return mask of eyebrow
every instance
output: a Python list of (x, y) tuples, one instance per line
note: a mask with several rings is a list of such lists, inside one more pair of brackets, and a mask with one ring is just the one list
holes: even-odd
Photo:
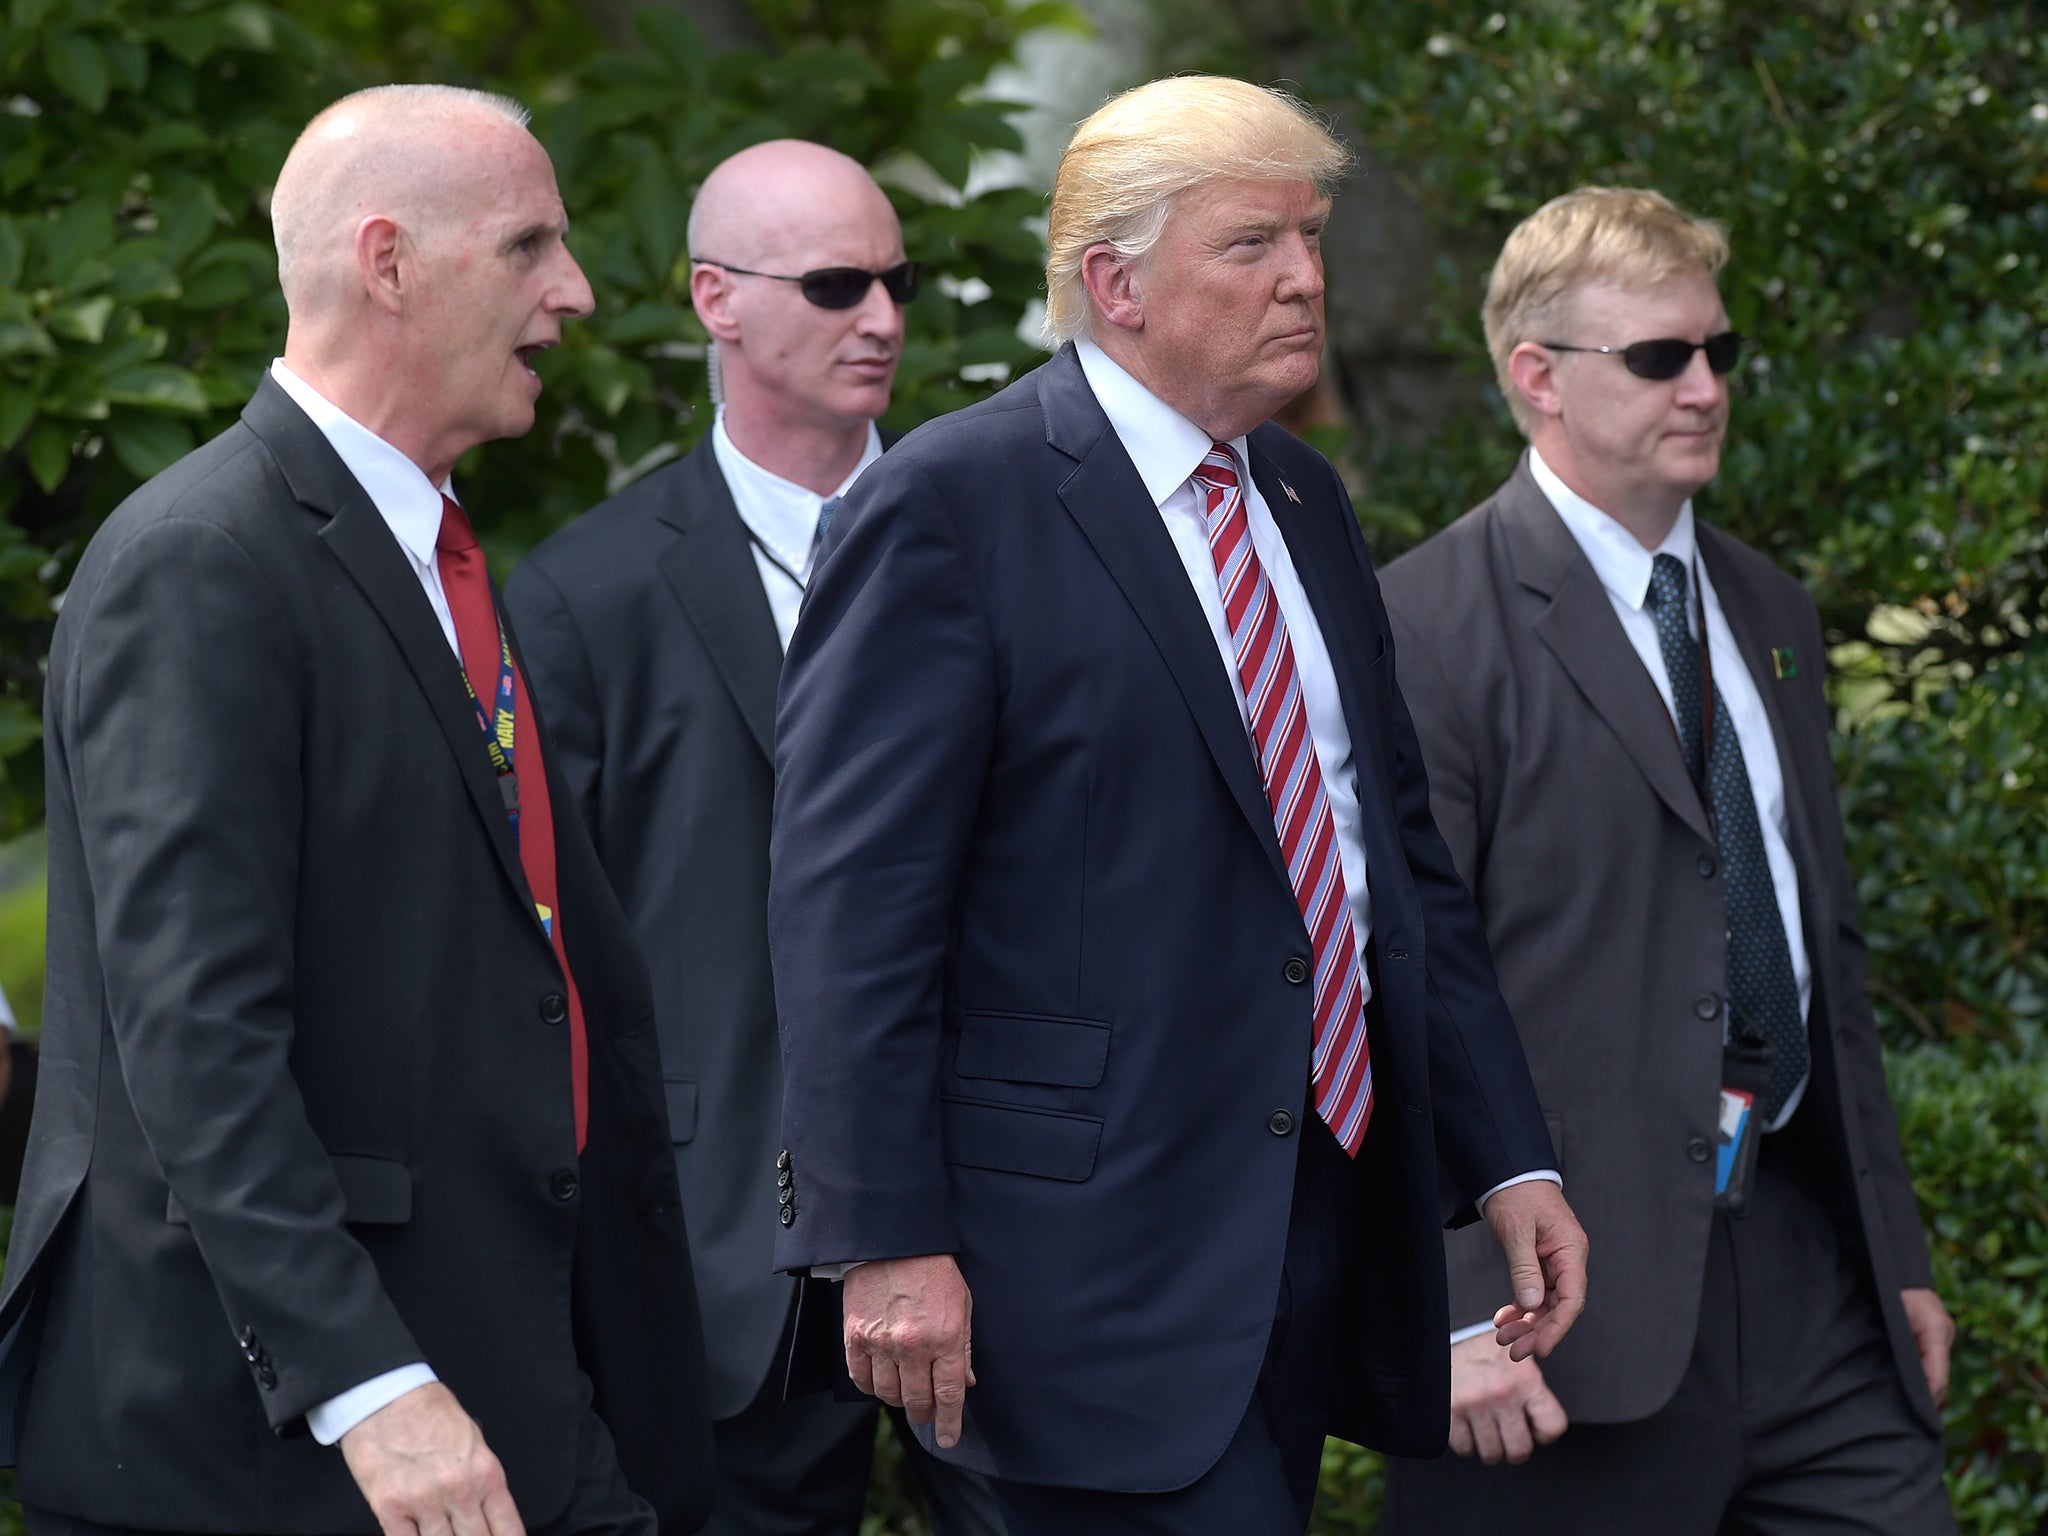
[(1293, 227), (1298, 223), (1313, 223), (1327, 220), (1334, 204), (1330, 200), (1324, 199), (1298, 220), (1290, 216), (1248, 217), (1229, 225), (1223, 237), (1226, 241), (1246, 233), (1267, 233)]
[(559, 223), (551, 222), (537, 222), (517, 230), (503, 242), (502, 249), (509, 251), (528, 240), (541, 236), (550, 235), (566, 239), (568, 226), (565, 220)]

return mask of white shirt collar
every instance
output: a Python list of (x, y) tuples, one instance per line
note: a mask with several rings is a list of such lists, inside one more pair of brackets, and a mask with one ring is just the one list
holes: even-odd
[[(713, 451), (741, 517), (761, 544), (786, 568), (802, 574), (807, 567), (823, 497), (764, 468), (738, 449), (727, 429), (722, 405), (713, 422)], [(862, 457), (832, 495), (843, 496), (860, 474), (882, 454), (878, 428), (870, 421)]]
[(320, 430), (416, 564), (423, 568), (432, 566), (443, 515), (441, 496), (455, 499), (451, 480), (436, 488), (419, 467), (401, 451), (346, 414), (298, 376), (280, 358), (273, 361), (270, 374)]
[(1528, 451), (1532, 475), (1585, 555), (1605, 589), (1617, 601), (1639, 612), (1647, 599), (1655, 555), (1671, 554), (1690, 571), (1695, 564), (1696, 534), (1692, 503), (1688, 497), (1668, 534), (1655, 550), (1646, 549), (1623, 525), (1576, 493), (1555, 473), (1532, 444)]
[[(1089, 386), (1158, 507), (1187, 482), (1213, 445), (1209, 435), (1150, 391), (1085, 335), (1075, 341), (1078, 358)], [(1248, 466), (1246, 439), (1242, 435), (1231, 442), (1240, 466)]]

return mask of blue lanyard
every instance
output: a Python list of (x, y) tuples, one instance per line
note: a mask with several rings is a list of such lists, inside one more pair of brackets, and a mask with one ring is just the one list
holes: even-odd
[(515, 769), (516, 737), (516, 683), (509, 641), (500, 616), (497, 624), (499, 643), (499, 674), (495, 694), (495, 715), (487, 712), (469, 677), (466, 666), (459, 667), (485, 741), (487, 751), (495, 771), (516, 845), (519, 839), (520, 819), (518, 781)]

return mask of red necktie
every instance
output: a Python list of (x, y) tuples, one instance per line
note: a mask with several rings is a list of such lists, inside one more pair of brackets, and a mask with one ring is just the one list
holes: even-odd
[(1234, 456), (1226, 445), (1215, 444), (1191, 477), (1203, 497), (1204, 516), (1264, 784), (1293, 891), (1314, 950), (1312, 1081), (1317, 1111), (1350, 1156), (1356, 1157), (1372, 1113), (1372, 1077), (1363, 1009), (1363, 988), (1351, 912), (1319, 760), (1310, 734), (1292, 650), (1280, 607), (1252, 543)]
[[(588, 1059), (584, 1012), (564, 946), (562, 919), (557, 893), (553, 820), (541, 746), (523, 674), (512, 671), (518, 801), (517, 832), (522, 866), (566, 983), (577, 1151), (584, 1150), (588, 1121)], [(443, 519), (436, 546), (438, 567), (459, 642), (463, 666), (477, 700), (495, 700), (500, 688), (501, 633), (484, 557), (470, 523), (459, 505), (443, 496)]]

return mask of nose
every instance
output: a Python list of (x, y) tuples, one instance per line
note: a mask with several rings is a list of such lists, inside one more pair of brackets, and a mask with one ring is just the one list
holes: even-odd
[(1297, 232), (1289, 237), (1276, 296), (1285, 301), (1317, 301), (1323, 296), (1325, 285), (1321, 249)]
[(1674, 399), (1679, 404), (1700, 409), (1712, 409), (1718, 406), (1726, 395), (1727, 383), (1724, 377), (1714, 373), (1709, 365), (1704, 350), (1695, 352), (1676, 381)]
[(559, 248), (561, 268), (550, 291), (549, 307), (552, 312), (567, 318), (587, 318), (594, 310), (594, 296), (582, 269), (566, 246), (562, 244)]
[(900, 340), (904, 330), (904, 311), (890, 297), (882, 281), (874, 280), (869, 285), (855, 312), (855, 330), (862, 336), (886, 341), (893, 344)]

